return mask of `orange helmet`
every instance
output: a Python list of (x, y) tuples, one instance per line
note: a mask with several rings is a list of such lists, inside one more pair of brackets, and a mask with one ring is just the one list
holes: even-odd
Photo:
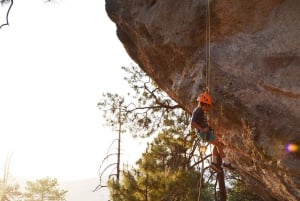
[(212, 99), (208, 92), (204, 92), (204, 93), (199, 94), (199, 97), (198, 95), (197, 101), (199, 101), (199, 102), (211, 105), (212, 103)]

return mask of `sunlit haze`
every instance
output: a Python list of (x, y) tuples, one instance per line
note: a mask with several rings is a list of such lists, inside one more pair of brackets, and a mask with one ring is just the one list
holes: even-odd
[[(75, 180), (87, 178), (93, 178), (98, 176), (98, 168), (112, 140), (118, 136), (108, 128), (103, 127), (102, 115), (96, 106), (102, 95), (106, 91), (115, 92), (124, 91), (126, 86), (122, 80), (124, 76), (121, 66), (129, 66), (134, 63), (127, 55), (116, 35), (114, 23), (107, 16), (105, 10), (105, 1), (97, 0), (57, 0), (52, 3), (46, 3), (42, 0), (28, 0), (24, 1), (15, 1), (10, 14), (10, 26), (4, 26), (0, 31), (0, 170), (2, 171), (6, 157), (10, 156), (10, 175), (17, 177), (21, 176), (31, 179), (49, 176), (64, 180)], [(129, 138), (124, 138), (124, 161), (137, 156), (136, 146), (140, 143)], [(131, 151), (129, 147), (135, 147), (135, 151)]]

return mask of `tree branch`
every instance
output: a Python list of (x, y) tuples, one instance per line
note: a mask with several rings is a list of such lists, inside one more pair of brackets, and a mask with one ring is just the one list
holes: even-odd
[(210, 154), (204, 157), (204, 158), (197, 162), (192, 165), (189, 169), (191, 169), (195, 167), (197, 165), (203, 162), (208, 158), (212, 156), (212, 154)]
[(0, 30), (3, 26), (8, 25), (9, 25), (9, 14), (11, 9), (13, 5), (13, 0), (1, 0), (1, 2), (0, 3), (3, 4), (10, 1), (11, 3), (8, 10), (6, 14), (6, 23), (5, 23), (1, 25), (0, 26)]

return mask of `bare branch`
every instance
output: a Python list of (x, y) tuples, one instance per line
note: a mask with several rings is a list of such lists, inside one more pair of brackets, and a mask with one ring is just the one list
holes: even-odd
[(6, 22), (4, 24), (0, 25), (0, 30), (3, 26), (7, 25), (8, 27), (9, 23), (9, 14), (13, 5), (13, 0), (1, 0), (0, 2), (1, 4), (2, 5), (9, 2), (10, 1), (11, 3), (6, 14)]
[(207, 155), (202, 159), (195, 163), (189, 168), (191, 169), (195, 167), (195, 166), (203, 162), (207, 159), (212, 156), (212, 154), (208, 154), (210, 155)]

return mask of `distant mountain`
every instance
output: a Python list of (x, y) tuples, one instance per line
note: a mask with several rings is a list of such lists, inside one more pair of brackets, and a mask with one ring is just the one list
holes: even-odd
[(59, 182), (61, 188), (68, 191), (66, 195), (66, 200), (69, 201), (108, 201), (109, 199), (109, 192), (107, 188), (102, 188), (102, 189), (95, 192), (93, 192), (93, 191), (98, 184), (99, 181), (97, 177), (93, 179), (80, 180), (72, 181), (63, 181)]

